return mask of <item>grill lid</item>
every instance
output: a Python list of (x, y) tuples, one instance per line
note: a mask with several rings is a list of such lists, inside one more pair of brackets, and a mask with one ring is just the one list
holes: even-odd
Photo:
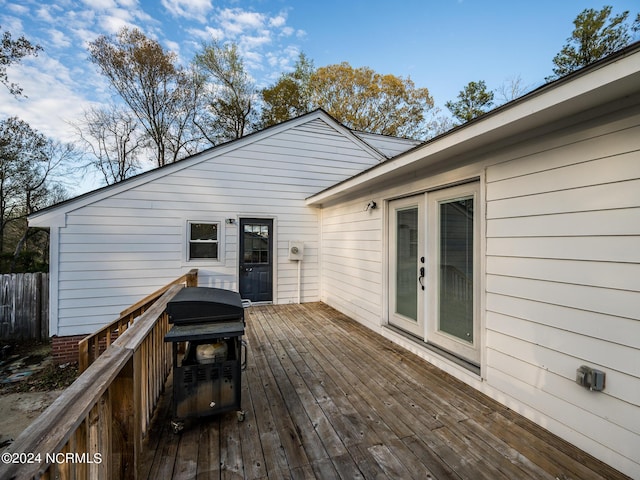
[(174, 296), (172, 300), (167, 303), (166, 311), (170, 323), (179, 324), (186, 324), (216, 322), (231, 320), (244, 320), (244, 311), (239, 293), (228, 290), (208, 287), (189, 287), (183, 289)]

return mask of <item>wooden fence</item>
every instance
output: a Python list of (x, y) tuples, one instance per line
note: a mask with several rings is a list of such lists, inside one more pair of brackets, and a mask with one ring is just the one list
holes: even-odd
[(49, 273), (21, 273), (17, 274), (0, 274), (0, 340), (34, 340), (43, 341), (49, 339)]
[(86, 362), (86, 369), (71, 386), (20, 435), (7, 451), (8, 459), (17, 459), (0, 465), (0, 478), (25, 479), (39, 478), (82, 479), (135, 479), (143, 441), (147, 434), (152, 416), (167, 377), (172, 367), (171, 344), (162, 340), (170, 328), (165, 310), (167, 304), (183, 286), (192, 282), (197, 271), (180, 278), (182, 285), (171, 283), (152, 304), (145, 306), (144, 311), (103, 351)]

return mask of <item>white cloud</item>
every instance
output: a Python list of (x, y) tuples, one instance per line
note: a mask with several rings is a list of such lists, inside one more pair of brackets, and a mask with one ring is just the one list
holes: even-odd
[(179, 55), (181, 48), (179, 43), (171, 40), (165, 40), (164, 43), (165, 44), (167, 49), (172, 52), (178, 55)]
[(23, 23), (19, 18), (7, 16), (0, 16), (0, 23), (3, 31), (9, 31), (13, 37), (17, 37), (23, 33)]
[(105, 10), (115, 8), (117, 4), (114, 0), (81, 0), (86, 6), (92, 8), (90, 9)]
[(199, 29), (193, 28), (187, 29), (187, 33), (188, 33), (190, 37), (200, 40), (202, 42), (209, 42), (214, 39), (220, 41), (225, 39), (225, 32), (220, 29), (207, 26), (203, 29)]
[(173, 16), (197, 20), (204, 23), (208, 14), (213, 8), (211, 0), (162, 0), (161, 3)]
[(8, 10), (17, 15), (23, 15), (29, 12), (29, 11), (28, 7), (22, 5), (18, 5), (13, 3), (10, 3), (7, 7)]
[(53, 46), (57, 48), (65, 48), (71, 46), (71, 42), (66, 33), (56, 29), (49, 29), (48, 32), (50, 36), (50, 40)]
[(222, 28), (233, 36), (243, 34), (248, 31), (262, 28), (265, 24), (265, 15), (260, 13), (245, 11), (237, 8), (235, 9), (225, 9), (220, 12), (219, 19)]
[(50, 137), (64, 141), (73, 141), (72, 131), (67, 122), (80, 117), (84, 108), (88, 106), (90, 102), (79, 93), (77, 84), (78, 78), (56, 60), (42, 55), (36, 61), (27, 62), (12, 69), (12, 79), (22, 87), (28, 98), (16, 98), (10, 95), (6, 89), (0, 90), (0, 117), (4, 118), (12, 116), (17, 116), (28, 123), (33, 128)]
[(297, 61), (300, 54), (299, 48), (295, 46), (288, 46), (281, 50), (270, 52), (267, 56), (268, 63), (271, 67), (276, 69), (281, 72), (293, 71), (293, 64)]
[(268, 31), (264, 31), (257, 35), (247, 35), (240, 38), (239, 42), (239, 46), (242, 51), (249, 51), (260, 48), (269, 44), (272, 40), (270, 33)]
[(52, 9), (56, 9), (56, 7), (52, 5), (41, 5), (36, 12), (37, 18), (47, 23), (53, 23), (55, 20), (54, 16), (51, 11)]
[(283, 27), (286, 23), (286, 16), (283, 14), (277, 15), (279, 16), (274, 17), (269, 20), (269, 25), (276, 28), (281, 27)]
[(287, 37), (291, 36), (296, 31), (291, 27), (283, 27), (281, 31), (281, 35)]
[[(131, 16), (124, 11), (110, 10), (111, 13), (99, 16), (99, 25), (107, 34), (115, 34), (124, 27), (132, 28), (136, 26), (133, 22)], [(125, 15), (119, 14), (120, 13), (125, 13)]]

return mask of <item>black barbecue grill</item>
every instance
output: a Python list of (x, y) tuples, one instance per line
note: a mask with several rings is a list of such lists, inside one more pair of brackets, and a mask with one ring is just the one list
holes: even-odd
[(173, 359), (173, 415), (172, 426), (175, 433), (184, 429), (184, 421), (189, 418), (209, 416), (237, 409), (238, 421), (244, 420), (244, 413), (241, 408), (241, 371), (246, 364), (246, 346), (242, 339), (245, 327), (243, 303), (239, 294), (228, 290), (204, 287), (190, 287), (182, 290), (167, 304), (166, 312), (172, 325), (164, 340), (172, 343)]

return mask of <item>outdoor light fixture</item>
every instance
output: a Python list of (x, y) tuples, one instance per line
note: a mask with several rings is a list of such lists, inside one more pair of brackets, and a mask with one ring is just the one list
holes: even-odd
[(233, 218), (227, 218), (226, 220), (226, 224), (227, 224), (231, 225), (236, 223), (236, 220)]
[(367, 205), (365, 209), (367, 211), (372, 210), (377, 208), (377, 205), (375, 201), (373, 200), (371, 200)]

